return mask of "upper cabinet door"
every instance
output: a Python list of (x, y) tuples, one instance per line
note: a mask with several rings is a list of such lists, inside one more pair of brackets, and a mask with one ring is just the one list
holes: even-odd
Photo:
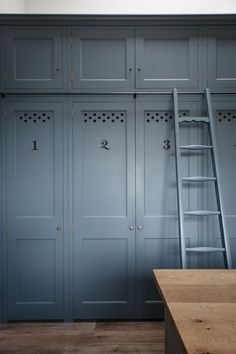
[(62, 69), (62, 30), (58, 29), (33, 28), (19, 29), (10, 29), (6, 30), (6, 89), (29, 89), (33, 90), (42, 89), (62, 89), (63, 80)]
[(90, 89), (103, 90), (109, 90), (113, 91), (118, 90), (129, 90), (133, 89), (134, 85), (134, 32), (127, 30), (115, 30), (109, 29), (105, 30), (99, 29), (90, 29), (86, 30), (78, 29), (74, 29), (71, 34), (72, 38), (71, 74), (71, 88), (84, 90)]
[(171, 88), (175, 87), (180, 88), (197, 88), (198, 84), (197, 75), (198, 67), (198, 46), (197, 41), (198, 31), (194, 29), (160, 29), (158, 30), (143, 30), (137, 31), (136, 38), (136, 86), (138, 89)]
[(212, 88), (228, 88), (235, 87), (236, 83), (236, 29), (213, 29), (208, 31), (208, 86)]

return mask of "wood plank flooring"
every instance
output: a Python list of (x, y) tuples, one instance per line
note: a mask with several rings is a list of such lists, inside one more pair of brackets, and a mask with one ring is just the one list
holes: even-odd
[(18, 354), (71, 354), (75, 353), (92, 354), (96, 353), (101, 354), (121, 353), (164, 354), (164, 326), (163, 322), (77, 322), (73, 323), (45, 322), (34, 322), (32, 323), (16, 323), (0, 324), (0, 354), (7, 354), (11, 353)]

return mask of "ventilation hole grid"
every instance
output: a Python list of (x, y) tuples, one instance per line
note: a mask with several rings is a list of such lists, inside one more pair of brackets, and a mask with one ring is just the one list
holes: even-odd
[(217, 111), (217, 120), (220, 122), (230, 122), (234, 120), (236, 120), (236, 110), (232, 110), (234, 111)]
[(95, 123), (99, 122), (106, 123), (124, 123), (125, 119), (125, 112), (112, 112), (108, 111), (104, 112), (95, 112), (87, 111), (82, 113), (83, 121), (85, 123)]
[(32, 112), (28, 111), (27, 113), (25, 112), (19, 112), (18, 115), (18, 119), (25, 123), (31, 123), (29, 122), (36, 123), (45, 123), (52, 118), (52, 113), (50, 112)]
[[(168, 123), (168, 122), (173, 120), (174, 116), (174, 113), (171, 111), (157, 111), (159, 112), (153, 111), (149, 111), (145, 112), (145, 122), (148, 123), (154, 122), (155, 123), (163, 122)], [(179, 114), (180, 117), (189, 115), (187, 111), (180, 111)]]

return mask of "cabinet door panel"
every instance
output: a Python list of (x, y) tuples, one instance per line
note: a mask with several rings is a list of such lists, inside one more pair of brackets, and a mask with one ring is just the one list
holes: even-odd
[(158, 30), (144, 30), (136, 32), (136, 88), (170, 88), (174, 87), (185, 88), (196, 88), (198, 84), (197, 77), (198, 50), (197, 49), (197, 30), (179, 29), (162, 29)]
[[(236, 173), (236, 147), (235, 143), (236, 141), (235, 137), (236, 131), (236, 108), (235, 97), (228, 97), (222, 96), (218, 98), (215, 97), (213, 102), (216, 130), (217, 145), (219, 157), (219, 165), (222, 188), (222, 194), (225, 217), (230, 242), (233, 265), (235, 268), (236, 263), (235, 240), (236, 242), (236, 191), (235, 187)], [(222, 247), (220, 233), (218, 218), (215, 217), (210, 225), (210, 236), (213, 242), (215, 242), (216, 246)], [(210, 267), (220, 267), (224, 269), (223, 256), (219, 255), (211, 256), (211, 261), (214, 263), (210, 263)], [(209, 195), (209, 199), (212, 207), (216, 208), (216, 200)]]
[(76, 319), (113, 318), (132, 318), (134, 314), (133, 308), (134, 302), (135, 231), (128, 228), (135, 223), (134, 189), (134, 168), (135, 164), (134, 155), (134, 116), (133, 103), (127, 102), (120, 102), (115, 100), (111, 102), (106, 101), (94, 102), (73, 102), (74, 117), (73, 126), (74, 214), (75, 229), (74, 236), (74, 253), (75, 295), (74, 314)]
[(208, 74), (209, 72), (208, 86), (214, 88), (228, 88), (235, 87), (236, 83), (236, 68), (235, 64), (236, 60), (236, 29), (222, 29), (218, 30), (217, 29), (213, 30), (208, 30)]
[(117, 30), (104, 30), (100, 29), (82, 30), (78, 29), (76, 30), (72, 30), (72, 69), (71, 69), (73, 77), (72, 85), (72, 89), (108, 89), (112, 91), (124, 89), (125, 91), (133, 88), (134, 75), (133, 68), (134, 46), (133, 31)]
[(6, 89), (62, 89), (62, 30), (56, 29), (42, 29), (29, 28), (25, 29), (12, 29), (6, 30)]
[(33, 100), (23, 98), (19, 100), (8, 100), (7, 105), (7, 218), (8, 229), (7, 236), (8, 282), (8, 320), (63, 319), (63, 198), (62, 129), (62, 107), (61, 102)]
[[(141, 99), (137, 103), (136, 144), (136, 163), (137, 167), (136, 182), (136, 213), (137, 226), (139, 225), (143, 228), (137, 232), (137, 256), (136, 260), (137, 268), (138, 304), (138, 313), (141, 318), (162, 318), (162, 305), (160, 297), (156, 290), (152, 275), (152, 268), (178, 268), (180, 258), (177, 211), (177, 199), (175, 165), (174, 130), (174, 119), (172, 101), (166, 97), (149, 100)], [(182, 171), (185, 176), (199, 174), (199, 156), (195, 155), (190, 158), (186, 153), (181, 159)], [(196, 246), (199, 241), (199, 228), (197, 219), (186, 221), (185, 225), (186, 229), (187, 244)], [(197, 208), (199, 201), (199, 190), (195, 188), (190, 189), (184, 186), (184, 206), (185, 210)], [(183, 144), (189, 143), (190, 138), (195, 144), (201, 136), (201, 130), (195, 126), (189, 128), (181, 127), (181, 140)], [(184, 101), (180, 103), (180, 115), (196, 115), (198, 108), (198, 102)], [(197, 265), (194, 256), (189, 259), (191, 266)]]

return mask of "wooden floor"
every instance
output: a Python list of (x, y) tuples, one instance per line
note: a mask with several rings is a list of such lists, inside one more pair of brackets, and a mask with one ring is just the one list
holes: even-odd
[(64, 323), (53, 323), (18, 323), (0, 324), (0, 353), (3, 354), (13, 353), (18, 354), (48, 354), (97, 353), (107, 354), (114, 353), (121, 353), (164, 354), (164, 326), (163, 322), (90, 322)]

